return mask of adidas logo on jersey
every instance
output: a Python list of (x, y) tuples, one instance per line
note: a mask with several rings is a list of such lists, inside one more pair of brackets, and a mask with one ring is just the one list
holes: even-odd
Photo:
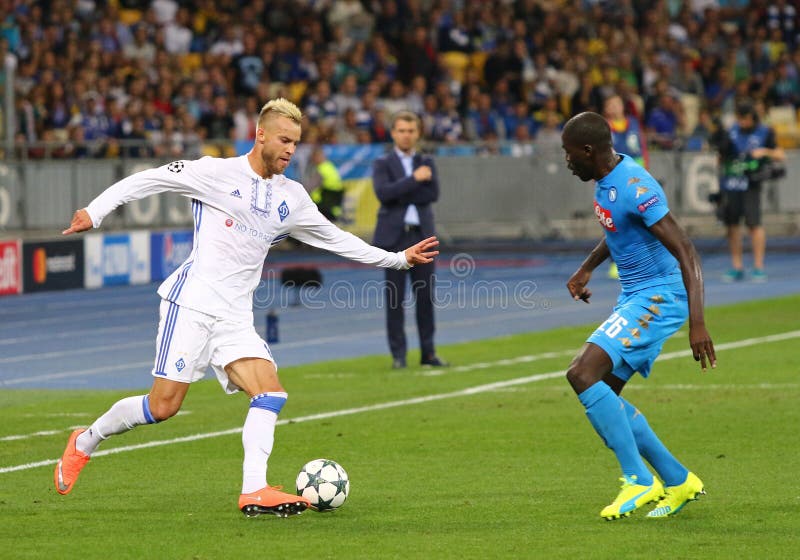
[(241, 199), (242, 197), (239, 190), (237, 189), (230, 193), (230, 195), (236, 198)]

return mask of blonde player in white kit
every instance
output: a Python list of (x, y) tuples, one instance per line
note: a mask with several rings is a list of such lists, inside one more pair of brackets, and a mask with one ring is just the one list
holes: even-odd
[(178, 161), (129, 176), (108, 188), (85, 208), (75, 212), (66, 235), (99, 227), (103, 219), (119, 205), (161, 192), (175, 192), (191, 198), (194, 218), (194, 247), (188, 258), (157, 290), (162, 299), (152, 386), (149, 394), (121, 399), (87, 429), (74, 430), (53, 475), (57, 493), (68, 494), (96, 447), (109, 436), (125, 432), (139, 425), (157, 423), (177, 414), (191, 382), (201, 379), (210, 364), (226, 392), (246, 391), (251, 400), (242, 435), (244, 454), (242, 491), (238, 508), (249, 517), (269, 513), (284, 517), (302, 512), (310, 503), (304, 498), (288, 494), (267, 485), (267, 461), (272, 449), (277, 416), (287, 400), (270, 349), (253, 327), (252, 296), (260, 281), (263, 264), (271, 245), (288, 236), (359, 262), (399, 269), (429, 262), (438, 254), (435, 236), (397, 253), (381, 250), (334, 226), (321, 215), (301, 184), (283, 177), (301, 137), (301, 112), (294, 104), (282, 98), (266, 103), (258, 116), (255, 144), (246, 156), (225, 159), (205, 157), (195, 161)]

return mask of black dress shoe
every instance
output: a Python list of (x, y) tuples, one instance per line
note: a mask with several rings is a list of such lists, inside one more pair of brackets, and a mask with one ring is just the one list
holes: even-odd
[(406, 361), (403, 359), (394, 359), (392, 365), (392, 369), (403, 369), (407, 367)]
[(434, 355), (430, 357), (422, 360), (420, 365), (430, 367), (446, 367), (450, 365), (449, 363), (441, 359), (438, 356)]

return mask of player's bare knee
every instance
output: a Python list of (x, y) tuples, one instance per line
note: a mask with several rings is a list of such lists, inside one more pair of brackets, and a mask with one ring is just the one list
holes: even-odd
[(263, 390), (258, 392), (286, 392), (279, 380), (276, 378), (271, 380), (267, 380), (267, 382), (262, 384)]
[(588, 369), (579, 361), (575, 360), (569, 367), (566, 373), (566, 378), (575, 392), (579, 394), (591, 386), (594, 382), (594, 377)]
[(243, 388), (240, 384), (240, 388), (252, 398), (253, 397), (261, 394), (270, 393), (286, 393), (286, 391), (278, 381), (273, 379), (274, 380), (260, 380), (255, 383), (247, 383)]
[(177, 414), (181, 406), (181, 402), (175, 402), (170, 400), (156, 399), (151, 398), (149, 402), (150, 411), (152, 416), (158, 423), (168, 419)]

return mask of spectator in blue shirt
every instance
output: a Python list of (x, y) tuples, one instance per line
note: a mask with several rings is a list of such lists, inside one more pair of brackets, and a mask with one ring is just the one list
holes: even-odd
[(466, 123), (466, 137), (472, 140), (487, 139), (490, 135), (496, 138), (505, 138), (506, 135), (504, 122), (499, 113), (492, 108), (492, 99), (490, 95), (486, 93), (482, 93), (479, 97), (478, 102), (478, 107), (472, 109), (467, 116)]
[(533, 117), (531, 109), (527, 102), (520, 101), (515, 104), (512, 112), (505, 117), (505, 128), (508, 136), (516, 138), (523, 134), (518, 132), (520, 126), (526, 129), (525, 137), (534, 138), (540, 125)]
[(664, 94), (659, 97), (657, 106), (651, 112), (647, 119), (646, 127), (653, 143), (658, 146), (664, 149), (668, 149), (672, 148), (677, 138), (682, 121), (682, 112), (678, 101), (672, 95)]

